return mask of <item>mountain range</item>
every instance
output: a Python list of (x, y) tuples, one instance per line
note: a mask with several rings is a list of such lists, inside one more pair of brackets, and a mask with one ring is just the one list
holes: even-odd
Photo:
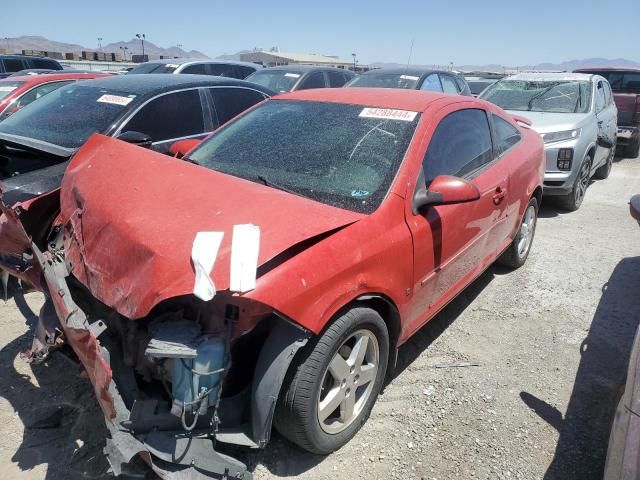
[[(53, 41), (41, 36), (21, 36), (12, 38), (5, 38), (0, 41), (0, 48), (5, 48), (12, 52), (19, 52), (23, 50), (31, 50), (48, 51), (65, 53), (70, 52), (93, 51), (112, 52), (121, 53), (120, 47), (127, 47), (128, 54), (142, 54), (141, 42), (136, 37), (128, 41), (120, 41), (103, 45), (100, 49), (96, 48), (90, 48), (82, 45)], [(207, 55), (197, 50), (186, 51), (181, 48), (176, 46), (165, 48), (159, 46), (145, 39), (145, 54), (148, 54), (150, 59), (157, 58), (161, 56), (176, 57), (203, 58), (207, 58)]]

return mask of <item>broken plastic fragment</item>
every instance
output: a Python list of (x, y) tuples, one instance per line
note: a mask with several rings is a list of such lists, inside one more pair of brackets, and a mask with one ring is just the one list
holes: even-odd
[(250, 224), (242, 224), (240, 225), (235, 225), (233, 231), (231, 260), (230, 277), (230, 288), (232, 291), (245, 292), (254, 289), (256, 284), (256, 276), (260, 238), (260, 230), (258, 226)]
[(215, 262), (217, 255), (224, 233), (222, 232), (198, 232), (193, 242), (192, 251), (191, 255), (195, 271), (195, 279), (193, 292), (195, 296), (205, 301), (211, 300), (215, 295), (216, 291), (214, 283), (210, 276), (211, 271)]

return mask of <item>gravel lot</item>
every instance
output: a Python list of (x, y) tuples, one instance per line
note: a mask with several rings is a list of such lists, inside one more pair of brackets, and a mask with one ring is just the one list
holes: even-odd
[[(335, 454), (323, 458), (301, 451), (276, 435), (264, 452), (238, 452), (253, 468), (256, 480), (291, 476), (307, 479), (400, 478), (435, 479), (601, 479), (611, 414), (618, 386), (624, 377), (633, 335), (640, 317), (640, 230), (628, 214), (628, 197), (640, 191), (640, 159), (618, 159), (608, 180), (592, 183), (580, 211), (566, 214), (547, 201), (543, 206), (531, 255), (526, 265), (515, 273), (492, 267), (401, 350), (401, 364), (374, 409), (371, 418), (353, 441)], [(39, 294), (31, 293), (0, 304), (0, 384), (0, 477), (18, 480), (102, 478), (107, 464), (101, 452), (104, 429), (101, 414), (88, 385), (73, 362), (58, 354), (45, 364), (29, 367), (18, 357), (31, 341), (26, 324), (43, 302)], [(478, 366), (452, 367), (463, 362)]]

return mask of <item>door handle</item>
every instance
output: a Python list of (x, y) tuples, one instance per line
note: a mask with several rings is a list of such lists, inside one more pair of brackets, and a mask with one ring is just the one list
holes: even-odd
[(493, 198), (493, 203), (496, 205), (500, 204), (506, 195), (506, 188), (498, 187), (497, 186), (495, 193), (492, 198)]

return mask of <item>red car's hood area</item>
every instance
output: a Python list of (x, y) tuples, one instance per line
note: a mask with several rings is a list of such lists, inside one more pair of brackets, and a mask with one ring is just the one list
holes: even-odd
[(260, 227), (259, 266), (299, 242), (359, 220), (363, 215), (332, 207), (268, 187), (217, 172), (99, 135), (94, 135), (77, 153), (68, 167), (61, 188), (61, 221), (65, 226), (65, 256), (75, 277), (89, 289), (96, 298), (128, 318), (135, 319), (146, 316), (155, 305), (168, 298), (193, 293), (194, 269), (191, 260), (192, 243), (198, 231), (222, 231), (224, 235), (211, 276), (218, 290), (227, 290), (229, 286), (232, 231), (235, 224), (251, 223)]

